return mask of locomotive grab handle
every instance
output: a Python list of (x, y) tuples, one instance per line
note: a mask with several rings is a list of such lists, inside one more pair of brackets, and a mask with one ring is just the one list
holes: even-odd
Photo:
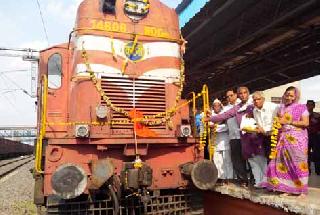
[(46, 75), (43, 75), (42, 77), (43, 83), (42, 99), (41, 105), (42, 103), (41, 110), (42, 110), (41, 115), (41, 123), (37, 140), (36, 148), (35, 161), (35, 169), (37, 173), (42, 173), (43, 171), (41, 170), (42, 156), (42, 151), (43, 139), (45, 135), (46, 131), (46, 115), (47, 105), (48, 85), (48, 81)]

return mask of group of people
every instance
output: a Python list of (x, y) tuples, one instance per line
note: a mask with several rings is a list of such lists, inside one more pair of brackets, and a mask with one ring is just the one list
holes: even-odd
[[(212, 107), (212, 111), (204, 116), (204, 120), (208, 121), (214, 133), (213, 135), (214, 153), (213, 158), (218, 170), (218, 177), (225, 182), (236, 178), (240, 185), (247, 186), (253, 175), (254, 181), (254, 185), (257, 189), (264, 188), (286, 194), (299, 195), (303, 196), (307, 194), (309, 173), (308, 156), (311, 153), (316, 154), (320, 147), (319, 139), (320, 115), (316, 114), (311, 111), (311, 106), (307, 110), (307, 105), (299, 103), (300, 94), (298, 89), (294, 87), (287, 88), (282, 97), (281, 105), (265, 101), (263, 92), (259, 91), (254, 92), (251, 96), (248, 87), (239, 87), (236, 91), (232, 89), (226, 92), (226, 96), (227, 104), (223, 105), (221, 101), (217, 99), (213, 101)], [(316, 172), (319, 173), (320, 169), (319, 163), (315, 162)], [(308, 131), (310, 138), (308, 142)]]

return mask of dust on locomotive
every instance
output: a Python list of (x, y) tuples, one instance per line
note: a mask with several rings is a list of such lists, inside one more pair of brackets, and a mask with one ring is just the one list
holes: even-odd
[(177, 14), (158, 0), (83, 0), (78, 9), (75, 27), (70, 36), (69, 42), (51, 47), (41, 52), (38, 94), (38, 124), (41, 135), (37, 141), (44, 146), (39, 149), (36, 161), (35, 203), (39, 205), (45, 204), (48, 197), (54, 195), (62, 199), (74, 199), (102, 189), (110, 189), (114, 192), (122, 191), (145, 194), (153, 190), (187, 188), (194, 181), (196, 186), (203, 189), (212, 187), (214, 175), (209, 172), (214, 168), (203, 160), (203, 150), (194, 138), (190, 127), (189, 108), (181, 98), (184, 80), (184, 71), (183, 60), (184, 42), (180, 34)]

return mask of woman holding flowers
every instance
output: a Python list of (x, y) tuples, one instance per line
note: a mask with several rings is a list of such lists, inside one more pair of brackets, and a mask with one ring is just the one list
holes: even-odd
[(300, 97), (298, 89), (294, 87), (288, 87), (286, 90), (282, 98), (282, 102), (277, 116), (273, 124), (271, 140), (271, 152), (270, 156), (271, 160), (266, 171), (265, 180), (260, 185), (270, 190), (277, 191), (289, 194), (303, 195), (307, 193), (308, 176), (309, 176), (307, 159), (308, 149), (308, 137), (306, 128), (309, 124), (309, 114), (305, 105), (298, 104), (299, 97)]

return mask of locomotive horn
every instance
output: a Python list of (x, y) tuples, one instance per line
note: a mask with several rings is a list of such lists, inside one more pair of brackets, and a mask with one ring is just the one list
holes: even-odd
[(198, 188), (202, 190), (207, 190), (212, 189), (215, 185), (218, 178), (218, 173), (217, 169), (215, 165), (212, 161), (208, 160), (202, 160), (195, 163), (187, 163), (180, 166), (181, 172), (186, 175), (191, 175), (191, 178), (194, 185)]
[(114, 14), (115, 12), (115, 8), (116, 0), (102, 0), (102, 9), (103, 13), (107, 13)]

